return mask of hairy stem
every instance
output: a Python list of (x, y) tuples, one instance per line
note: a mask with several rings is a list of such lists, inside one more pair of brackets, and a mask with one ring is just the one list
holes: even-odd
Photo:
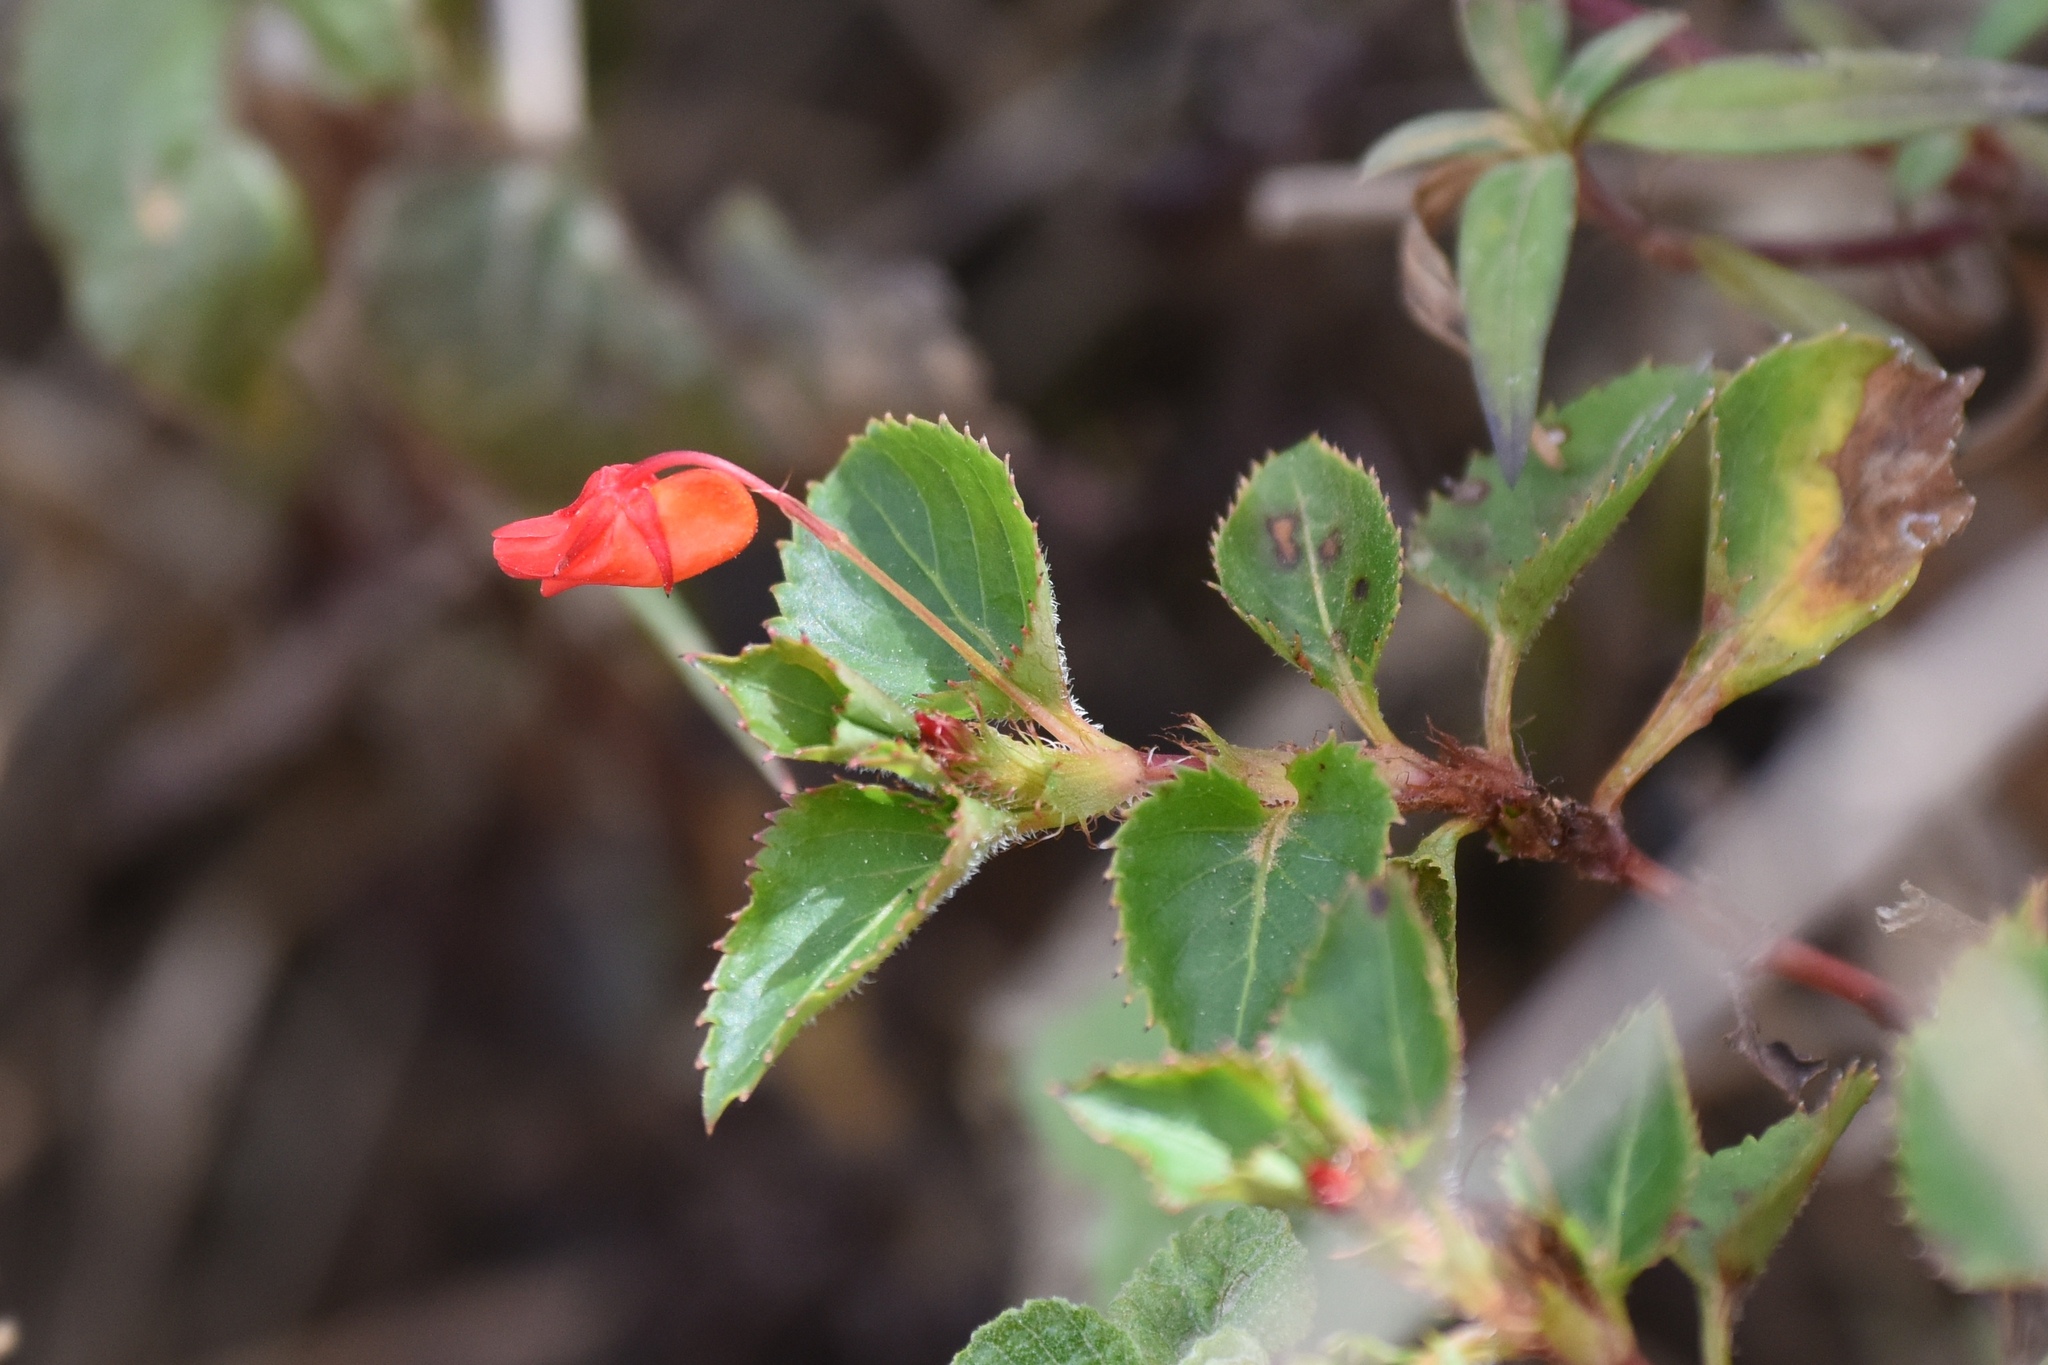
[(1076, 750), (1096, 750), (1123, 747), (1116, 741), (1072, 714), (1061, 715), (1019, 688), (1013, 680), (855, 546), (842, 532), (816, 515), (804, 502), (734, 463), (704, 452), (677, 451), (654, 457), (662, 468), (701, 467), (727, 474), (773, 505), (871, 578), (952, 648), (975, 674), (1011, 701), (1017, 708), (1061, 742)]
[(1515, 643), (1504, 635), (1494, 635), (1490, 640), (1484, 688), (1484, 731), (1487, 748), (1492, 752), (1511, 761), (1515, 760), (1512, 707), (1515, 681), (1521, 661), (1521, 654)]
[(1733, 1365), (1734, 1296), (1723, 1282), (1717, 1279), (1712, 1284), (1700, 1286), (1700, 1340), (1702, 1365)]

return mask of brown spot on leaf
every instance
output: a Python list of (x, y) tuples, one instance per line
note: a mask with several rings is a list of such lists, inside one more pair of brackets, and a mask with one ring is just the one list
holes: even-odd
[(1351, 596), (1354, 601), (1364, 601), (1369, 596), (1371, 585), (1369, 578), (1365, 576), (1360, 576), (1354, 579), (1351, 589)]
[(1340, 528), (1333, 528), (1317, 547), (1317, 558), (1322, 565), (1328, 567), (1336, 564), (1342, 552), (1342, 536)]
[(1895, 356), (1874, 369), (1867, 380), (1861, 410), (1845, 442), (1829, 463), (1841, 487), (1844, 522), (1827, 546), (1821, 568), (1823, 578), (1850, 596), (1876, 599), (1915, 568), (1928, 550), (1944, 543), (1969, 522), (1975, 500), (1957, 480), (1953, 467), (1954, 444), (1962, 425), (1962, 406), (1981, 378), (1981, 370), (1950, 376)]
[(1267, 529), (1274, 546), (1276, 555), (1281, 565), (1290, 568), (1297, 564), (1301, 557), (1301, 547), (1298, 539), (1300, 527), (1299, 519), (1291, 515), (1277, 515), (1267, 518)]
[(1388, 913), (1390, 902), (1388, 892), (1383, 884), (1375, 883), (1367, 891), (1367, 910), (1376, 919), (1384, 919)]

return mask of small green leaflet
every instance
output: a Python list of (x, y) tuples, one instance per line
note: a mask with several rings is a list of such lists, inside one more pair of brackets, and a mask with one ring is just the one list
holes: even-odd
[(1226, 1330), (1242, 1332), (1270, 1351), (1286, 1350), (1307, 1334), (1313, 1311), (1313, 1293), (1307, 1277), (1307, 1256), (1284, 1215), (1269, 1209), (1239, 1208), (1202, 1219), (1178, 1235), (1133, 1276), (1111, 1305), (1109, 1316), (1134, 1341), (1144, 1365), (1178, 1365), (1195, 1344)]
[(1396, 807), (1374, 764), (1354, 748), (1331, 742), (1294, 760), (1286, 770), (1297, 800), (1270, 809), (1247, 783), (1217, 769), (1185, 771), (1137, 804), (1116, 836), (1111, 873), (1125, 939), (1126, 960), (1174, 1048), (1202, 1052), (1228, 1043), (1249, 1047), (1266, 1031), (1323, 933), (1324, 912), (1350, 877), (1368, 881), (1379, 876)]
[(1243, 482), (1231, 511), (1219, 527), (1212, 548), (1221, 590), (1242, 618), (1277, 651), (1339, 697), (1362, 724), (1378, 717), (1373, 675), (1399, 605), (1401, 558), (1399, 535), (1375, 476), (1318, 438), (1311, 438), (1265, 460)]
[(1426, 114), (1396, 127), (1376, 141), (1362, 160), (1361, 173), (1367, 177), (1464, 155), (1511, 154), (1529, 150), (1517, 120), (1497, 110), (1455, 110)]
[(1457, 946), (1456, 939), (1457, 899), (1456, 857), (1459, 842), (1476, 828), (1465, 820), (1447, 820), (1419, 842), (1411, 854), (1391, 861), (1406, 868), (1415, 879), (1419, 904), (1438, 939), (1446, 965), (1448, 983), (1455, 1000), (1457, 985)]
[[(1051, 588), (1032, 524), (1018, 498), (1006, 464), (980, 443), (946, 423), (875, 421), (850, 446), (831, 475), (811, 489), (809, 505), (983, 655), (1005, 669), (1024, 692), (1053, 707), (1065, 705), (1066, 682)], [(902, 705), (916, 707), (924, 697), (950, 692), (970, 675), (958, 654), (855, 566), (798, 527), (782, 550), (786, 581), (774, 590), (783, 614), (770, 628), (805, 640), (865, 677)], [(976, 682), (965, 687), (988, 718), (1009, 718), (1015, 706), (995, 690)]]
[(1757, 1277), (1803, 1206), (1836, 1143), (1877, 1086), (1876, 1070), (1859, 1066), (1843, 1075), (1817, 1113), (1795, 1112), (1760, 1135), (1706, 1157), (1685, 1207), (1690, 1223), (1675, 1245), (1675, 1259), (1703, 1286), (1711, 1280), (1736, 1291)]
[(1660, 1002), (1631, 1016), (1585, 1059), (1573, 1075), (1535, 1105), (1521, 1120), (1501, 1168), (1501, 1183), (1517, 1205), (1559, 1229), (1606, 1286), (1616, 1289), (1667, 1251), (1673, 1222), (1691, 1189), (1702, 1151), (1669, 1014)]
[(1946, 130), (1921, 134), (1902, 144), (1892, 167), (1891, 177), (1894, 192), (1901, 201), (1912, 202), (1942, 187), (1965, 160), (1969, 151), (1969, 137), (1966, 131)]
[(216, 0), (36, 0), (21, 16), (16, 113), (23, 176), (34, 213), (64, 268), (73, 315), (93, 346), (161, 395), (216, 416), (245, 420), (277, 406), (283, 389), (279, 359), (286, 335), (319, 289), (319, 262), (302, 194), (270, 150), (239, 128), (232, 114), (229, 75), (241, 7)]
[(953, 1358), (953, 1365), (1145, 1365), (1130, 1339), (1097, 1310), (1058, 1299), (1038, 1299), (1009, 1310), (976, 1331), (967, 1346)]
[(1510, 486), (1494, 457), (1476, 457), (1453, 495), (1436, 494), (1412, 531), (1410, 567), (1416, 578), (1466, 611), (1490, 635), (1504, 637), (1523, 655), (1578, 574), (1606, 544), (1671, 453), (1712, 402), (1715, 379), (1701, 368), (1645, 367), (1584, 394), (1545, 423), (1563, 429), (1561, 469), (1535, 462)]
[(930, 788), (941, 785), (941, 774), (919, 749), (915, 716), (865, 681), (809, 645), (776, 637), (767, 644), (751, 646), (738, 656), (694, 656), (691, 664), (713, 679), (734, 705), (746, 730), (777, 756), (889, 771)]
[(1830, 151), (1903, 140), (1923, 133), (2048, 112), (2048, 73), (2001, 63), (1878, 50), (1842, 50), (1806, 57), (1747, 56), (1702, 63), (1652, 78), (1617, 95), (1595, 114), (1586, 128), (1589, 138), (1670, 153), (1745, 155)]
[(1683, 13), (1669, 11), (1646, 13), (1618, 25), (1591, 39), (1574, 57), (1549, 98), (1550, 109), (1562, 132), (1574, 134), (1591, 111), (1613, 90), (1616, 85), (1689, 21)]
[(1316, 1096), (1297, 1093), (1308, 1083), (1286, 1060), (1241, 1053), (1226, 1053), (1112, 1067), (1063, 1092), (1061, 1101), (1076, 1123), (1094, 1139), (1126, 1152), (1146, 1171), (1160, 1206), (1174, 1212), (1209, 1201), (1305, 1204), (1310, 1198), (1303, 1163), (1332, 1155), (1338, 1145), (1326, 1126), (1312, 1117), (1323, 1107)]
[(2002, 59), (2011, 57), (2034, 41), (2048, 25), (2048, 0), (1992, 0), (1984, 8), (1965, 45), (1966, 55), (1979, 58)]
[(1571, 155), (1555, 153), (1507, 162), (1483, 174), (1465, 199), (1459, 235), (1457, 270), (1466, 318), (1466, 332), (1480, 401), (1504, 476), (1511, 484), (1523, 468), (1540, 392), (1545, 348), (1563, 282), (1576, 216), (1577, 178)]
[(1530, 117), (1539, 117), (1563, 62), (1570, 21), (1560, 0), (1458, 0), (1457, 7), (1461, 36), (1472, 67), (1488, 91), (1506, 108)]
[(608, 196), (569, 162), (507, 160), (409, 167), (380, 176), (362, 198), (349, 238), (347, 265), (370, 354), (392, 392), (419, 426), (537, 503), (572, 494), (593, 466), (665, 449), (715, 447), (731, 431), (712, 333), (689, 297), (655, 273)]
[(1978, 376), (1951, 376), (1920, 365), (1877, 337), (1841, 332), (1779, 346), (1724, 383), (1711, 418), (1713, 483), (1701, 635), (1656, 710), (1594, 798), (1605, 809), (1647, 768), (1729, 702), (1817, 661), (1893, 607), (1915, 580), (1925, 555), (1966, 525), (1975, 504), (1951, 467), (1964, 403)]
[(325, 65), (332, 95), (354, 100), (396, 94), (417, 81), (426, 69), (414, 0), (282, 0), (285, 9), (302, 23)]
[(969, 873), (1005, 830), (1001, 816), (975, 801), (934, 799), (886, 788), (839, 783), (797, 795), (766, 831), (750, 884), (751, 900), (724, 941), (704, 1019), (710, 1026), (699, 1063), (706, 1069), (703, 1104), (709, 1124), (734, 1100), (747, 1098), (774, 1059), (804, 1025), (847, 992), (905, 939)]
[(2048, 928), (2024, 912), (1999, 924), (1988, 940), (1961, 953), (1940, 990), (1934, 1015), (1911, 1031), (1902, 1050), (1898, 1100), (1899, 1172), (1907, 1209), (1951, 1280), (1965, 1289), (1991, 1290), (2048, 1285), (2048, 1162), (2043, 1161), (2043, 1135), (2048, 1133)]
[(1391, 866), (1377, 883), (1349, 882), (1330, 911), (1324, 935), (1276, 1033), (1276, 1041), (1295, 1050), (1353, 1120), (1387, 1139), (1430, 1135), (1448, 1126), (1459, 1068), (1460, 1031), (1440, 945), (1420, 909), (1414, 877), (1403, 867)]
[(1929, 355), (1924, 346), (1898, 325), (1813, 278), (1764, 259), (1728, 240), (1703, 234), (1693, 238), (1693, 253), (1703, 277), (1728, 301), (1796, 337), (1808, 337), (1846, 327), (1852, 331), (1898, 340), (1924, 361)]

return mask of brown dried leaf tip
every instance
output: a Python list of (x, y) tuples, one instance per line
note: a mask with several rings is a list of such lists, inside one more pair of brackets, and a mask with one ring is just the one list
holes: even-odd
[(1860, 414), (1843, 445), (1830, 462), (1842, 491), (1844, 524), (1828, 544), (1821, 567), (1822, 576), (1851, 596), (1876, 598), (1914, 569), (1928, 550), (1946, 542), (1968, 523), (1976, 502), (1954, 475), (1953, 455), (1963, 418), (1963, 405), (1983, 377), (1980, 369), (1946, 376), (1899, 355), (1879, 366), (1868, 378)]

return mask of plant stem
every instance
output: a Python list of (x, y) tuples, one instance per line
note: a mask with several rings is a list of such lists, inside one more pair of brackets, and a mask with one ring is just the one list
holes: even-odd
[(1520, 651), (1514, 642), (1504, 635), (1496, 634), (1490, 638), (1484, 689), (1484, 726), (1485, 742), (1489, 750), (1511, 761), (1516, 759), (1512, 716), (1514, 685), (1521, 661)]
[(1734, 1297), (1725, 1283), (1716, 1278), (1711, 1284), (1700, 1286), (1700, 1338), (1702, 1365), (1733, 1365)]
[(1124, 747), (1104, 733), (1073, 715), (1060, 715), (1018, 687), (1010, 677), (969, 644), (957, 632), (857, 548), (842, 532), (816, 515), (805, 503), (734, 463), (704, 452), (678, 451), (663, 454), (648, 462), (667, 468), (691, 466), (710, 469), (729, 475), (785, 513), (791, 521), (811, 532), (823, 545), (850, 561), (913, 614), (961, 657), (972, 671), (1063, 744), (1078, 750), (1100, 750)]

